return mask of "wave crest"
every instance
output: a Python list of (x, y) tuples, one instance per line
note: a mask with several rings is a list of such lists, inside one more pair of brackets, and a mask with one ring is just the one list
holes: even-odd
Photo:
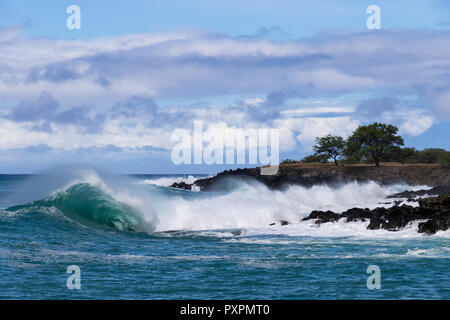
[(116, 200), (110, 195), (99, 188), (88, 183), (79, 183), (71, 186), (64, 190), (57, 192), (50, 197), (23, 205), (14, 206), (7, 209), (8, 212), (28, 210), (38, 211), (45, 208), (56, 209), (63, 214), (71, 219), (84, 224), (96, 223), (126, 231), (142, 231), (143, 222), (140, 218), (140, 214), (137, 209)]

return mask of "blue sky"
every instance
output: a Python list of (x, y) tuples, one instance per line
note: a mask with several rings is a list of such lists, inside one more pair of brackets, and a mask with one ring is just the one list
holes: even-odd
[[(142, 1), (118, 0), (114, 1), (100, 0), (57, 1), (51, 0), (34, 1), (30, 0), (8, 1), (3, 0), (0, 6), (0, 14), (3, 24), (20, 24), (24, 26), (24, 31), (29, 35), (71, 39), (85, 39), (106, 36), (165, 31), (189, 27), (198, 28), (206, 31), (236, 35), (250, 35), (260, 28), (277, 26), (285, 31), (292, 38), (309, 36), (331, 29), (349, 29), (360, 30), (365, 28), (366, 8), (374, 3), (382, 8), (383, 28), (447, 28), (449, 23), (448, 15), (450, 3), (444, 0), (413, 1), (399, 0), (394, 1), (354, 0), (313, 1), (297, 0), (257, 0), (241, 1), (237, 0), (221, 1), (189, 0), (191, 1), (175, 0), (168, 1), (160, 0)], [(75, 33), (65, 29), (66, 14), (65, 10), (70, 4), (77, 4), (83, 11), (83, 29)]]
[[(408, 146), (450, 148), (450, 23), (450, 3), (442, 0), (420, 1), (267, 1), (99, 1), (2, 1), (0, 9), (0, 172), (36, 172), (64, 163), (102, 166), (113, 171), (124, 173), (213, 173), (226, 167), (222, 166), (194, 165), (177, 166), (171, 162), (171, 133), (178, 128), (192, 130), (194, 120), (202, 120), (207, 130), (222, 128), (273, 128), (281, 130), (281, 157), (300, 158), (310, 153), (314, 137), (330, 133), (348, 136), (358, 125), (378, 121), (393, 123), (398, 126)], [(81, 9), (81, 30), (66, 29), (66, 7), (76, 3)], [(381, 8), (381, 30), (368, 30), (366, 8), (374, 4)]]

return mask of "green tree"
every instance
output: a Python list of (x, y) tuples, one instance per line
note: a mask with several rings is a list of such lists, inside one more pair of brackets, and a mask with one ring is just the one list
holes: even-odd
[(304, 157), (301, 161), (301, 163), (327, 163), (328, 159), (328, 156), (318, 155), (311, 155)]
[(336, 165), (338, 165), (338, 159), (343, 153), (345, 146), (345, 141), (342, 137), (338, 136), (327, 135), (327, 136), (319, 138), (318, 136), (316, 139), (316, 145), (313, 146), (313, 150), (315, 151), (315, 155), (326, 157), (326, 159), (333, 158)]
[(446, 150), (438, 148), (428, 148), (422, 151), (419, 151), (416, 157), (416, 162), (421, 163), (437, 164), (440, 160), (440, 158), (446, 154)]
[(418, 152), (415, 148), (401, 148), (396, 146), (392, 148), (392, 150), (384, 157), (383, 157), (382, 161), (391, 162), (399, 162), (402, 164), (414, 162), (417, 156)]
[(439, 162), (441, 166), (445, 169), (449, 170), (450, 168), (450, 152), (447, 151), (447, 152), (440, 157)]
[(347, 146), (345, 150), (345, 154), (350, 157), (357, 155), (362, 158), (365, 158), (375, 163), (376, 167), (380, 165), (380, 161), (396, 151), (398, 147), (404, 145), (404, 141), (402, 137), (398, 135), (398, 128), (395, 126), (376, 122), (370, 125), (358, 127), (354, 133), (347, 139)]
[(398, 161), (403, 163), (401, 164), (414, 162), (415, 157), (417, 156), (418, 152), (415, 148), (410, 148), (406, 147), (408, 148), (401, 148)]

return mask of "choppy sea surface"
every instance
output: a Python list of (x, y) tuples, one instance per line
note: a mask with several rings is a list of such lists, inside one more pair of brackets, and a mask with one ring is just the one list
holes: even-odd
[[(0, 299), (450, 299), (450, 231), (428, 236), (417, 233), (417, 222), (397, 232), (366, 230), (367, 222), (349, 223), (340, 222), (315, 225), (313, 221), (300, 221), (314, 209), (341, 211), (354, 207), (381, 207), (389, 194), (416, 188), (405, 185), (381, 186), (372, 182), (363, 184), (351, 183), (334, 188), (323, 186), (308, 188), (293, 186), (281, 191), (273, 191), (258, 183), (235, 180), (228, 192), (192, 192), (167, 188), (174, 181), (193, 182), (196, 177), (187, 175), (173, 176), (153, 175), (117, 176), (84, 169), (40, 175), (0, 175)], [(368, 266), (378, 266), (380, 289), (368, 289)], [(69, 289), (67, 283), (74, 274), (66, 272), (69, 266), (79, 267), (80, 289)], [(290, 225), (282, 226), (280, 220), (288, 221)]]

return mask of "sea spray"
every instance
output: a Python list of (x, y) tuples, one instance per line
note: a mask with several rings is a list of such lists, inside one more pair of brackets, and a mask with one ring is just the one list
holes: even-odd
[(183, 182), (188, 184), (192, 184), (198, 179), (212, 177), (203, 175), (199, 176), (193, 175), (188, 175), (184, 177), (163, 176), (161, 177), (151, 178), (147, 178), (137, 182), (140, 184), (147, 184), (159, 186), (169, 187), (173, 184), (175, 183), (179, 183)]
[(324, 210), (343, 211), (349, 208), (361, 206), (375, 208), (388, 195), (392, 193), (392, 188), (383, 187), (373, 182), (363, 183), (354, 182), (335, 188), (324, 185), (308, 188), (300, 186), (292, 186), (283, 191), (271, 190), (256, 181), (240, 181), (235, 185), (235, 189), (228, 192), (210, 194), (206, 192), (196, 198), (188, 198), (181, 196), (175, 197), (167, 204), (168, 208), (163, 212), (157, 210), (159, 219), (157, 231), (186, 229), (191, 230), (225, 229), (240, 228), (255, 228), (266, 227), (273, 223), (278, 223), (283, 220), (293, 224), (303, 223), (300, 220), (314, 210)]
[[(226, 192), (203, 192), (197, 193), (156, 186), (135, 178), (97, 173), (89, 169), (79, 169), (60, 179), (58, 187), (41, 200), (30, 202), (26, 205), (37, 210), (52, 207), (71, 219), (84, 223), (92, 222), (123, 230), (151, 233), (173, 230), (188, 230), (249, 229), (266, 228), (270, 225), (279, 225), (281, 220), (293, 225), (310, 228), (310, 224), (300, 220), (314, 210), (330, 210), (338, 212), (354, 207), (365, 207), (374, 208), (389, 195), (400, 190), (407, 190), (408, 186), (400, 185), (384, 187), (373, 182), (361, 183), (354, 182), (335, 187), (320, 185), (309, 188), (298, 186), (291, 186), (284, 190), (271, 190), (257, 181), (236, 179), (232, 185), (233, 189)], [(10, 212), (25, 207), (16, 206), (9, 209)], [(50, 184), (43, 180), (43, 185), (55, 185), (54, 181)], [(39, 179), (45, 180), (47, 176), (40, 176)]]

